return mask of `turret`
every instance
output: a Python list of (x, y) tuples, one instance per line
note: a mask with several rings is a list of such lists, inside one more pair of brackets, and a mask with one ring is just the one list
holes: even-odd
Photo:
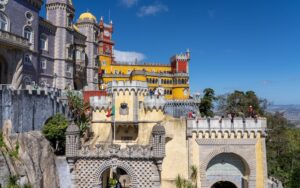
[(98, 26), (96, 17), (91, 13), (90, 12), (86, 12), (81, 14), (76, 24), (76, 25), (81, 33), (84, 34), (87, 38), (85, 45), (86, 45), (85, 52), (87, 56), (86, 60), (87, 62), (86, 74), (87, 78), (87, 86), (84, 90), (97, 90), (98, 88), (98, 66), (99, 62), (98, 55), (98, 43), (97, 43), (99, 36), (99, 26)]
[(81, 147), (80, 138), (80, 130), (78, 126), (72, 120), (72, 122), (68, 127), (66, 131), (66, 156), (69, 158), (73, 158), (77, 156), (77, 152), (80, 148)]
[(164, 158), (165, 154), (165, 130), (164, 126), (158, 124), (154, 126), (152, 130), (152, 144), (153, 156), (156, 158), (160, 159)]

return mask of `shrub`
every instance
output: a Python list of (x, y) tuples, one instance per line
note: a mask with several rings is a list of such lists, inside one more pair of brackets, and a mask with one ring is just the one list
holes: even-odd
[(44, 135), (50, 142), (53, 148), (55, 148), (56, 153), (59, 154), (64, 154), (65, 146), (65, 133), (68, 126), (68, 120), (61, 114), (56, 114), (56, 115), (49, 119), (46, 123), (42, 129), (42, 131)]

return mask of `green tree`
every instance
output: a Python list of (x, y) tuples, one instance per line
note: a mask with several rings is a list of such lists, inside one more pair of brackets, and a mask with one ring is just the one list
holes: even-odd
[(299, 187), (300, 183), (299, 179), (300, 159), (299, 152), (300, 154), (300, 129), (290, 127), (290, 122), (285, 118), (283, 113), (276, 112), (275, 114), (266, 113), (265, 115), (268, 121), (268, 136), (266, 140), (267, 150), (267, 155), (268, 171), (269, 175), (273, 176), (279, 179), (283, 183), (284, 187), (290, 188)]
[(56, 115), (52, 117), (47, 121), (42, 129), (42, 131), (44, 135), (48, 140), (51, 144), (54, 149), (55, 147), (55, 152), (58, 154), (63, 154), (65, 149), (65, 133), (68, 126), (68, 120), (61, 114), (56, 114)]
[(211, 117), (215, 116), (214, 115), (213, 109), (214, 107), (213, 103), (216, 99), (214, 90), (210, 88), (205, 88), (203, 92), (204, 94), (203, 98), (201, 100), (199, 107), (199, 109), (201, 116)]
[[(247, 92), (239, 91), (233, 91), (235, 92), (226, 95), (222, 95), (217, 97), (217, 101), (218, 105), (217, 110), (218, 108), (218, 113), (222, 115), (231, 114), (231, 115), (244, 117), (253, 115), (254, 112), (257, 115), (264, 115), (266, 108), (268, 104), (266, 99), (261, 99), (256, 95), (254, 91), (245, 91)], [(253, 111), (251, 115), (249, 110), (250, 106), (252, 107)]]
[(89, 126), (90, 121), (90, 117), (88, 113), (87, 113), (90, 109), (90, 107), (88, 103), (85, 103), (82, 96), (74, 92), (70, 91), (69, 91), (67, 95), (68, 99), (69, 108), (73, 115), (75, 122), (79, 127), (81, 131), (81, 135), (83, 135), (88, 128)]

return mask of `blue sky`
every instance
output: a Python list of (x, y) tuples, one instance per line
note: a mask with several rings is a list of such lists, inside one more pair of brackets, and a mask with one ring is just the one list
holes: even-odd
[(285, 1), (281, 0), (151, 0), (73, 0), (76, 10), (76, 17), (82, 12), (89, 10), (99, 19), (101, 15), (108, 22), (109, 12), (115, 28), (113, 37), (118, 50), (135, 52), (140, 53), (146, 62), (155, 62), (168, 63), (171, 56), (176, 53), (184, 52), (188, 47), (191, 51), (190, 74), (191, 91), (201, 91), (207, 87), (211, 87), (219, 94), (230, 92), (234, 90), (253, 90), (260, 96), (268, 99), (276, 104), (300, 104), (300, 1), (296, 0)]

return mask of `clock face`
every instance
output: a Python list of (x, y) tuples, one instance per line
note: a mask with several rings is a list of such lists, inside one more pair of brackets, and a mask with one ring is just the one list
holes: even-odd
[(105, 29), (104, 34), (106, 37), (110, 37), (110, 32), (106, 30)]

